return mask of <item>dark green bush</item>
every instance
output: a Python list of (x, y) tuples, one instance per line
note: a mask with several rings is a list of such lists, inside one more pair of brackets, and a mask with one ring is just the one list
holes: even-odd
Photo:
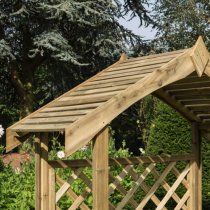
[[(156, 117), (152, 122), (149, 136), (148, 143), (146, 150), (146, 154), (155, 155), (162, 154), (182, 154), (191, 152), (191, 127), (189, 123), (175, 111), (167, 105), (161, 102), (159, 102), (157, 106), (157, 110)], [(203, 175), (202, 185), (203, 203), (203, 210), (210, 210), (210, 195), (208, 194), (210, 191), (210, 142), (203, 138), (202, 141), (202, 153)], [(185, 164), (179, 164), (176, 168), (183, 168)]]

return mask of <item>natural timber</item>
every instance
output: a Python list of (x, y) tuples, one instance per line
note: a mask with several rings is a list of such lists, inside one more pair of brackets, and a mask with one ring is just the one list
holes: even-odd
[(36, 194), (35, 199), (35, 209), (37, 210), (41, 210), (41, 149), (40, 144), (41, 146), (40, 141), (40, 134), (37, 134), (35, 138), (35, 196)]
[(108, 190), (109, 192), (108, 183), (108, 128), (106, 128), (100, 132), (95, 138), (93, 146), (93, 160), (92, 164), (93, 170), (93, 190), (92, 188), (93, 194), (93, 210), (107, 210), (109, 207)]
[(48, 171), (49, 169), (49, 210), (56, 210), (56, 196), (55, 189), (56, 191), (55, 184), (56, 179), (55, 176), (55, 172), (54, 168), (53, 168), (49, 166)]
[(200, 36), (197, 41), (195, 45), (192, 50), (191, 55), (190, 55), (193, 62), (195, 66), (196, 70), (198, 74), (198, 76), (200, 76), (202, 75), (209, 60), (209, 53), (205, 46), (205, 45), (201, 36)]
[[(122, 112), (134, 103), (142, 98), (147, 95), (164, 86), (180, 79), (184, 78), (189, 75), (194, 71), (194, 67), (187, 50), (184, 54), (179, 56), (160, 68), (134, 84), (130, 86), (125, 90), (121, 92), (117, 95), (113, 97), (102, 105), (93, 111), (74, 123), (66, 129), (65, 136), (65, 150), (67, 157), (78, 149), (87, 144), (96, 134), (98, 132), (113, 119)], [(86, 133), (86, 136), (81, 134)], [(77, 131), (79, 127), (80, 132)], [(185, 69), (185, 71), (182, 70)]]
[[(140, 164), (157, 163), (173, 162), (178, 161), (183, 161), (192, 160), (194, 159), (194, 155), (192, 154), (187, 154), (183, 155), (171, 155), (151, 156), (134, 157), (120, 158), (109, 158), (109, 166), (124, 165), (136, 165)], [(92, 165), (92, 160), (82, 159), (78, 159), (76, 160), (50, 160), (49, 163), (53, 168), (70, 168), (91, 167)]]
[(201, 138), (199, 128), (197, 123), (192, 123), (192, 152), (195, 156), (195, 160), (191, 161), (191, 182), (190, 205), (190, 209), (193, 210), (202, 210), (202, 174), (201, 155)]
[(43, 133), (42, 135), (41, 133), (41, 140), (40, 138), (41, 144), (41, 179), (41, 210), (48, 210), (49, 208), (49, 175), (48, 158), (48, 135), (47, 133)]

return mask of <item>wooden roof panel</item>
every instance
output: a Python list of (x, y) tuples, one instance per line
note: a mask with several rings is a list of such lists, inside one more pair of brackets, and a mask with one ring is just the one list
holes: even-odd
[[(208, 121), (210, 109), (209, 97), (210, 83), (209, 77), (200, 75), (205, 71), (206, 64), (208, 61), (206, 51), (203, 54), (194, 49), (201, 45), (203, 50), (203, 44), (199, 38), (199, 43), (192, 48), (168, 53), (159, 54), (123, 60), (124, 55), (119, 61), (73, 89), (43, 107), (12, 126), (8, 130), (8, 134), (9, 150), (18, 145), (16, 141), (13, 145), (13, 140), (17, 132), (36, 132), (65, 131), (66, 145), (67, 154), (71, 153), (86, 143), (115, 117), (131, 105), (145, 96), (155, 91), (154, 94), (173, 106), (189, 120), (200, 122)], [(201, 78), (194, 73), (195, 69)], [(198, 53), (195, 57), (192, 52)], [(203, 57), (199, 60), (199, 56)], [(86, 136), (80, 136), (85, 134)]]
[(169, 56), (173, 55), (175, 57), (179, 54), (181, 54), (188, 49), (180, 49), (182, 50), (171, 51), (173, 52), (168, 52), (157, 54), (153, 54), (145, 56), (138, 57), (134, 58), (130, 58), (130, 59), (124, 61), (124, 63), (135, 62), (133, 61), (139, 60), (143, 60), (150, 59), (159, 58), (167, 56)]

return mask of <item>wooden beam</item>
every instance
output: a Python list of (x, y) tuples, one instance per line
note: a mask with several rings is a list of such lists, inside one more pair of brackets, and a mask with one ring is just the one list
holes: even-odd
[(93, 160), (92, 164), (93, 170), (93, 210), (105, 210), (109, 209), (109, 200), (108, 189), (109, 191), (108, 184), (109, 186), (108, 179), (109, 176), (108, 169), (108, 129), (107, 127), (99, 133), (96, 137), (94, 141), (93, 150)]
[(201, 76), (203, 73), (208, 62), (209, 58), (209, 53), (205, 46), (205, 45), (201, 36), (200, 36), (197, 41), (193, 48), (192, 47), (192, 51), (190, 55), (190, 56), (193, 62), (197, 72), (198, 76)]
[(197, 123), (192, 123), (192, 152), (195, 156), (195, 160), (191, 161), (191, 180), (190, 207), (191, 210), (202, 210), (202, 174), (201, 155), (201, 138), (199, 128)]
[(77, 121), (65, 129), (65, 151), (67, 156), (68, 156), (86, 144), (102, 129), (112, 120), (130, 106), (147, 95), (171, 83), (184, 78), (189, 75), (194, 71), (194, 66), (191, 60), (189, 55), (189, 51), (186, 51), (185, 53), (172, 60), (168, 63), (139, 81), (129, 87), (100, 106), (93, 111)]
[(56, 194), (55, 189), (56, 191), (55, 184), (56, 180), (55, 173), (54, 167), (53, 169), (50, 165), (48, 171), (49, 169), (49, 210), (56, 210)]
[(26, 133), (18, 133), (14, 131), (10, 130), (12, 129), (7, 128), (6, 133), (6, 152), (9, 152), (10, 151), (21, 144), (29, 138), (32, 134), (33, 133), (24, 132)]
[(134, 58), (130, 58), (124, 62), (127, 63), (143, 60), (148, 59), (152, 59), (156, 58), (154, 59), (158, 58), (158, 59), (162, 57), (171, 56), (176, 57), (177, 55), (182, 53), (188, 49), (182, 49), (180, 50), (179, 50), (168, 52), (156, 54), (149, 55), (145, 56), (141, 56)]
[[(152, 65), (154, 65), (162, 63), (162, 64), (165, 63), (169, 62), (169, 61), (175, 57), (177, 57), (177, 55), (172, 55), (168, 56), (166, 55), (158, 58), (144, 59), (136, 61), (131, 62), (123, 62), (123, 64), (118, 65), (118, 66), (108, 70), (110, 71), (108, 72), (112, 71), (116, 71), (124, 69), (132, 69), (138, 67), (146, 67)], [(129, 61), (131, 59), (127, 60)]]
[[(172, 155), (150, 156), (133, 157), (121, 158), (109, 158), (109, 166), (125, 165), (137, 165), (141, 164), (158, 163), (172, 162), (183, 161), (193, 160), (194, 159), (194, 155), (192, 154), (187, 154), (185, 155)], [(54, 160), (48, 161), (50, 166), (54, 168), (78, 168), (91, 167), (92, 165), (92, 160), (84, 159), (77, 160), (79, 159), (75, 160)]]
[(35, 138), (35, 210), (41, 210), (41, 153), (40, 140), (40, 136), (38, 133)]
[(157, 97), (168, 104), (176, 110), (188, 120), (190, 121), (194, 120), (197, 121), (201, 121), (201, 119), (195, 115), (192, 111), (187, 108), (181, 103), (173, 97), (168, 93), (163, 90), (164, 89), (159, 89), (159, 90), (154, 92), (153, 95)]
[(41, 210), (50, 210), (49, 207), (49, 174), (48, 157), (48, 133), (42, 133), (40, 139), (41, 146), (40, 161), (40, 174), (41, 178), (40, 182), (41, 186), (41, 195), (40, 193), (41, 201)]

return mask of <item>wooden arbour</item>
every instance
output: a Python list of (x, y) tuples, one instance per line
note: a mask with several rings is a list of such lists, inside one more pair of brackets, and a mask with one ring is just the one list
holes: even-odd
[[(202, 201), (201, 196), (201, 161), (200, 154), (201, 132), (210, 139), (210, 67), (209, 60), (210, 56), (201, 37), (192, 48), (166, 53), (127, 59), (123, 54), (119, 61), (73, 89), (13, 125), (7, 129), (7, 152), (21, 144), (32, 134), (36, 134), (35, 148), (36, 152), (36, 209), (47, 210), (59, 209), (56, 202), (65, 194), (70, 196), (73, 202), (69, 209), (90, 209), (84, 202), (87, 195), (93, 194), (93, 210), (123, 209), (126, 204), (130, 205), (135, 209), (144, 209), (150, 199), (154, 203), (157, 209), (167, 209), (166, 204), (171, 198), (176, 204), (174, 209), (181, 209), (200, 210)], [(170, 105), (183, 115), (192, 125), (192, 154), (188, 155), (126, 158), (110, 159), (108, 155), (108, 124), (117, 116), (133, 104), (149, 94), (153, 94)], [(65, 155), (69, 156), (84, 146), (93, 139), (93, 155), (92, 160), (72, 160), (48, 161), (48, 132), (60, 131), (65, 133)], [(71, 185), (78, 177), (87, 185), (80, 196), (71, 190)], [(57, 176), (54, 169), (70, 167), (73, 171), (67, 182)], [(121, 201), (116, 205), (109, 201), (109, 197), (117, 189), (123, 196)], [(133, 186), (129, 189), (125, 189), (120, 182), (128, 175), (133, 179)], [(124, 169), (115, 177), (111, 174), (109, 168), (114, 165), (118, 165)], [(140, 187), (146, 197), (137, 202), (133, 197)], [(84, 167), (92, 167), (92, 181), (83, 173)], [(184, 161), (186, 166), (182, 171), (178, 170), (175, 164), (180, 161)], [(161, 187), (165, 193), (163, 198), (156, 197), (155, 192)], [(184, 194), (180, 197), (175, 190), (182, 184)], [(156, 169), (157, 163), (164, 163), (165, 167), (161, 172)], [(166, 176), (176, 177), (173, 184), (167, 183)], [(149, 176), (153, 177), (154, 182), (150, 187), (146, 181)], [(135, 167), (141, 164), (144, 169), (140, 174)], [(55, 192), (56, 183), (60, 188)]]

